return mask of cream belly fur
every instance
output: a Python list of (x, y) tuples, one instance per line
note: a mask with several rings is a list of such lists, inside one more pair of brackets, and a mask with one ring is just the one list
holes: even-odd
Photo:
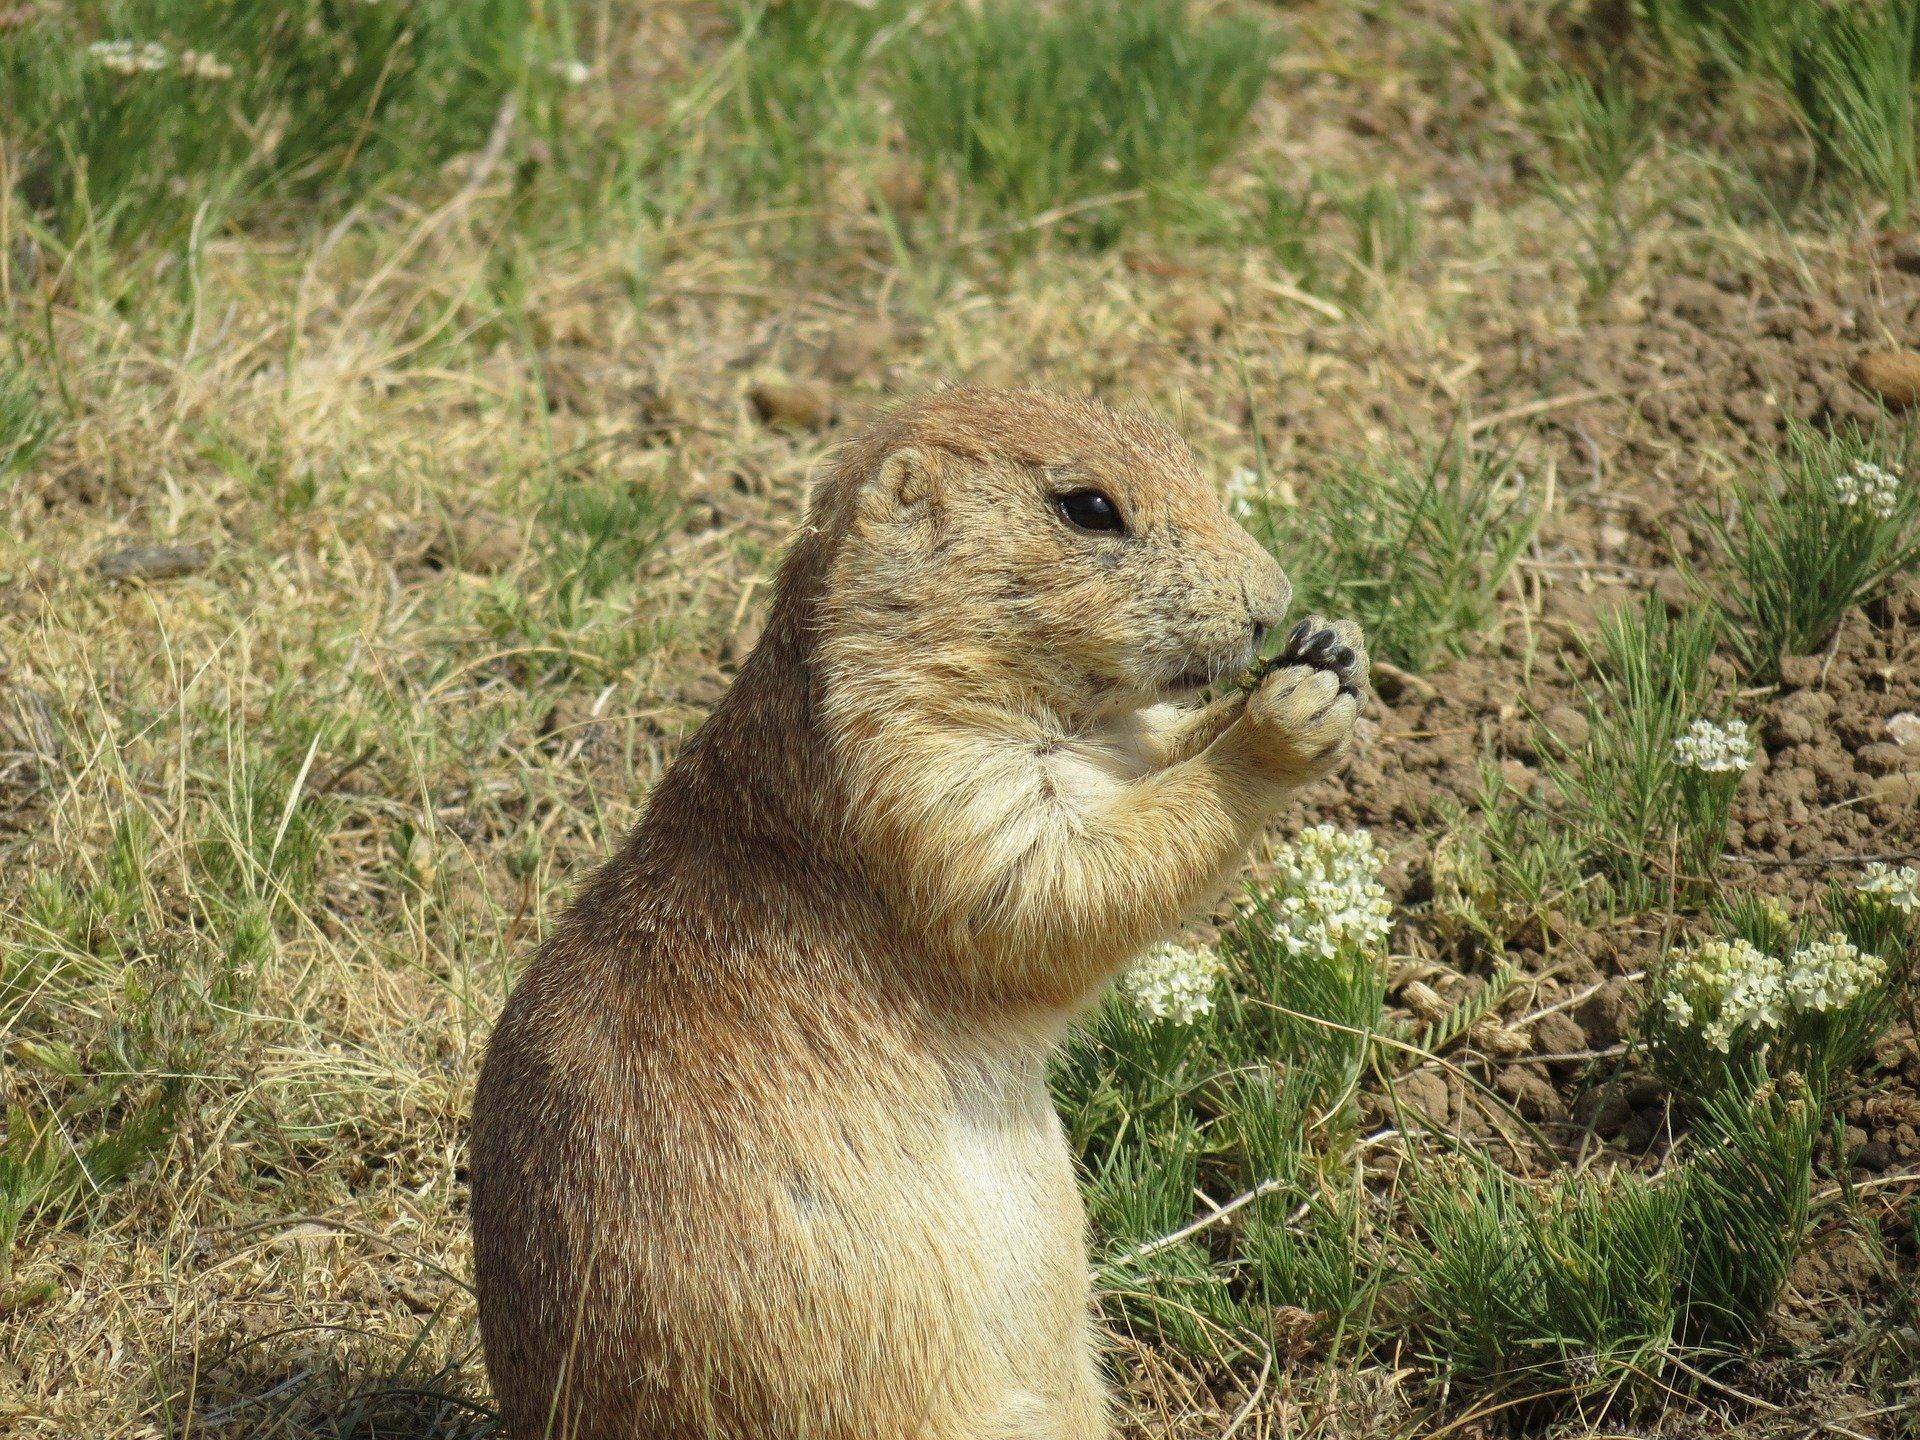
[(511, 1440), (1096, 1440), (1109, 1432), (1090, 1304), (1082, 1206), (1045, 1070), (1060, 1035), (1128, 959), (1210, 904), (1289, 793), (1328, 772), (1349, 744), (1366, 670), (1357, 630), (1319, 626), (1255, 687), (1199, 706), (1183, 699), (1244, 670), (1287, 606), (1285, 576), (1229, 515), (1185, 447), (1165, 428), (1092, 405), (1025, 392), (950, 392), (899, 410), (845, 450), (816, 491), (806, 527), (783, 563), (765, 633), (721, 704), (660, 780), (636, 831), (576, 899), (513, 993), (491, 1037), (475, 1101), (471, 1158), (476, 1285), (488, 1371)]

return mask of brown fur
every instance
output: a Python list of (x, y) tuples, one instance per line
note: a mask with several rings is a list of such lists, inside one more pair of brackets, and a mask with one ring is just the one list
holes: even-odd
[[(782, 569), (766, 633), (729, 693), (660, 783), (639, 829), (585, 889), (514, 993), (493, 1035), (476, 1099), (472, 1158), (477, 1275), (487, 1362), (510, 1435), (526, 1440), (1087, 1440), (1108, 1433), (1089, 1321), (1081, 1211), (1069, 1157), (1044, 1086), (1049, 1047), (1121, 964), (1211, 900), (1289, 789), (1327, 770), (1348, 740), (1356, 706), (1323, 670), (1282, 668), (1253, 696), (1185, 712), (1160, 703), (1198, 678), (1221, 678), (1247, 663), (1254, 622), (1277, 623), (1287, 596), (1279, 569), (1230, 519), (1182, 444), (1159, 425), (1039, 394), (951, 391), (895, 413), (841, 453)], [(1050, 509), (1052, 492), (1091, 483), (1116, 498), (1130, 522), (1127, 538), (1079, 534)]]

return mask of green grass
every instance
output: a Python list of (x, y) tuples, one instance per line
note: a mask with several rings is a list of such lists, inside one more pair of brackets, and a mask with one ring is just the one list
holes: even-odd
[[(1879, 595), (1891, 580), (1920, 560), (1920, 486), (1905, 474), (1908, 450), (1905, 436), (1844, 426), (1827, 435), (1796, 423), (1763, 472), (1736, 488), (1723, 511), (1703, 513), (1697, 521), (1710, 540), (1713, 562), (1697, 583), (1725, 612), (1730, 638), (1749, 674), (1760, 680), (1776, 679), (1782, 658), (1816, 653), (1829, 642), (1847, 612)], [(1885, 471), (1886, 481), (1873, 476), (1865, 494), (1858, 479), (1862, 464)]]
[(1648, 0), (1645, 9), (1657, 37), (1682, 67), (1699, 70), (1714, 82), (1743, 82), (1776, 99), (1791, 114), (1811, 148), (1820, 173), (1898, 226), (1909, 220), (1920, 185), (1916, 161), (1914, 83), (1920, 68), (1920, 4), (1912, 0), (1860, 0), (1856, 3), (1818, 4), (1795, 0)]
[(739, 194), (748, 199), (820, 200), (827, 171), (835, 161), (862, 154), (875, 142), (877, 114), (870, 95), (861, 92), (860, 83), (875, 60), (873, 49), (902, 17), (898, 3), (852, 4), (837, 0), (793, 0), (772, 4), (756, 1), (733, 6), (738, 33), (723, 79), (725, 91), (715, 110), (719, 152)]
[(480, 147), (507, 97), (556, 84), (538, 5), (529, 0), (425, 0), (421, 3), (336, 3), (332, 0), (93, 0), (79, 5), (43, 8), (0, 47), (0, 104), (20, 194), (68, 240), (87, 234), (141, 236), (220, 224), (249, 207), (326, 195), (349, 195), (398, 174), (419, 179), (448, 156)]
[(1705, 609), (1670, 619), (1663, 604), (1651, 597), (1640, 607), (1616, 611), (1603, 620), (1597, 639), (1584, 644), (1591, 674), (1584, 691), (1590, 735), (1584, 745), (1562, 754), (1543, 736), (1545, 767), (1562, 812), (1591, 871), (1607, 877), (1614, 900), (1633, 910), (1660, 898), (1683, 896), (1708, 875), (1726, 827), (1726, 776), (1711, 776), (1712, 785), (1694, 786), (1677, 761), (1675, 743), (1696, 719), (1719, 717), (1711, 668), (1718, 631), (1715, 615)]
[[(1017, 220), (1062, 207), (1198, 183), (1234, 146), (1263, 87), (1275, 46), (1267, 27), (1238, 14), (1198, 16), (1183, 0), (1146, 0), (1125, 6), (1078, 0), (1038, 13), (1028, 5), (991, 0), (980, 7), (954, 7), (939, 29), (901, 47), (894, 60), (891, 93), (909, 148), (934, 180), (952, 173), (984, 208)], [(1121, 215), (1090, 213), (1082, 232), (1097, 241), (1112, 238)]]
[(1828, 171), (1845, 179), (1860, 193), (1884, 205), (1888, 224), (1899, 225), (1909, 220), (1920, 183), (1916, 162), (1914, 83), (1920, 64), (1920, 0), (1869, 0), (1859, 4), (1807, 7), (1806, 21), (1792, 49), (1791, 82), (1803, 123)]
[(1372, 652), (1408, 669), (1421, 670), (1466, 647), (1493, 624), (1499, 595), (1538, 523), (1537, 503), (1510, 458), (1463, 440), (1452, 440), (1417, 460), (1394, 455), (1339, 463), (1317, 478), (1311, 496), (1294, 510), (1283, 510), (1264, 500), (1265, 480), (1256, 480), (1250, 520), (1289, 571), (1301, 607), (1356, 617), (1365, 629)]
[(1659, 198), (1646, 195), (1636, 181), (1658, 139), (1664, 104), (1639, 92), (1618, 69), (1605, 70), (1597, 79), (1563, 71), (1550, 76), (1536, 124), (1560, 163), (1556, 170), (1545, 173), (1538, 182), (1543, 195), (1563, 214), (1580, 236), (1579, 265), (1589, 298), (1611, 290), (1632, 261), (1636, 240), (1661, 209)]

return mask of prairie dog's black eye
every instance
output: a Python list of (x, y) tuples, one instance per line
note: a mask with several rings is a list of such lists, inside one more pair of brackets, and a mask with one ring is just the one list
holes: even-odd
[(1065, 521), (1077, 529), (1087, 532), (1125, 533), (1125, 525), (1118, 508), (1110, 498), (1100, 491), (1088, 488), (1076, 490), (1057, 496), (1054, 503), (1058, 512)]

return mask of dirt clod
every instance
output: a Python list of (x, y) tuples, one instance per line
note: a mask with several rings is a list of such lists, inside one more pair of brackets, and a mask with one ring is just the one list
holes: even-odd
[(777, 428), (819, 430), (831, 423), (835, 412), (834, 399), (827, 387), (816, 382), (767, 378), (755, 382), (748, 388), (747, 397), (760, 421)]
[(180, 578), (194, 574), (206, 568), (211, 558), (210, 548), (197, 544), (177, 545), (134, 545), (105, 554), (95, 561), (94, 570), (101, 578), (111, 581), (139, 580), (154, 581)]

